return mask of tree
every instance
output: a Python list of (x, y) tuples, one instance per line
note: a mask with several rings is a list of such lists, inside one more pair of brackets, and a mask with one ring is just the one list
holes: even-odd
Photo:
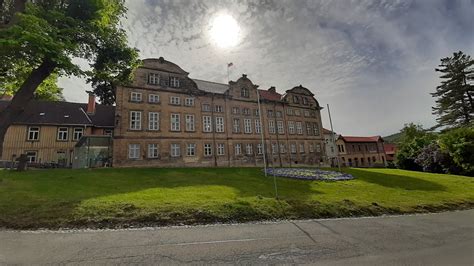
[(437, 98), (435, 107), (433, 107), (433, 114), (437, 115), (438, 126), (450, 127), (467, 126), (472, 125), (474, 121), (474, 105), (473, 101), (474, 93), (474, 86), (467, 82), (467, 78), (474, 74), (474, 60), (469, 56), (460, 51), (452, 55), (452, 57), (441, 58), (441, 64), (435, 70), (443, 74), (439, 78), (444, 79), (436, 89), (436, 92), (432, 93), (432, 96)]
[(404, 128), (400, 132), (401, 136), (401, 140), (399, 144), (399, 148), (396, 154), (396, 163), (397, 167), (402, 169), (422, 171), (423, 167), (415, 161), (416, 159), (424, 147), (425, 147), (432, 143), (436, 139), (436, 135), (423, 129), (421, 125), (417, 125), (413, 123), (405, 124)]
[(441, 149), (452, 157), (454, 162), (458, 167), (462, 169), (461, 173), (464, 174), (474, 176), (474, 128), (459, 128), (457, 129), (451, 130), (441, 135), (439, 141)]
[[(0, 32), (0, 69), (4, 70), (21, 65), (27, 65), (31, 71), (17, 91), (14, 97), (5, 110), (0, 113), (0, 156), (2, 151), (4, 138), (8, 127), (12, 124), (14, 117), (20, 114), (32, 99), (37, 89), (51, 74), (85, 76), (92, 83), (103, 84), (94, 88), (107, 91), (113, 91), (113, 86), (117, 84), (130, 81), (133, 69), (139, 64), (137, 49), (128, 47), (125, 31), (120, 28), (120, 20), (126, 12), (123, 0), (39, 0), (27, 2), (23, 9), (17, 2), (26, 2), (15, 0), (11, 10), (16, 11), (12, 16), (3, 16), (8, 18), (8, 23), (3, 23)], [(91, 70), (82, 70), (80, 66), (73, 62), (73, 58), (82, 58), (89, 62)], [(108, 81), (108, 86), (104, 86), (104, 81)]]
[[(11, 68), (4, 70), (0, 72), (0, 84), (2, 84), (2, 88), (0, 90), (0, 95), (8, 95), (13, 96), (21, 85), (26, 79), (31, 72), (31, 68), (25, 65), (16, 65)], [(62, 89), (57, 85), (58, 75), (57, 73), (53, 73), (41, 83), (36, 90), (34, 96), (35, 99), (55, 101), (64, 100), (64, 97), (62, 93)]]

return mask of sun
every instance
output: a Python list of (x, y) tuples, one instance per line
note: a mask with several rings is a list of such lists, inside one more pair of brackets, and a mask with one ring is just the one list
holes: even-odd
[(240, 37), (240, 28), (236, 20), (231, 16), (227, 14), (220, 14), (215, 17), (211, 22), (210, 32), (210, 36), (212, 40), (218, 47), (223, 48), (227, 48), (235, 46), (238, 44)]

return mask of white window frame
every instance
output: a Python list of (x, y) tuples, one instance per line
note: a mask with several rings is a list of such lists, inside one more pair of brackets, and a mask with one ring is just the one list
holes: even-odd
[(142, 100), (142, 93), (138, 92), (136, 92), (132, 91), (130, 95), (130, 101), (133, 102), (141, 102)]
[(241, 145), (239, 142), (237, 145), (236, 143), (234, 147), (235, 155), (241, 155), (242, 153)]
[(203, 149), (203, 153), (204, 157), (211, 157), (212, 155), (212, 144), (208, 143), (206, 143), (202, 146), (204, 147)]
[(69, 137), (69, 128), (67, 127), (58, 127), (57, 134), (57, 140), (60, 141), (68, 141)]
[(309, 146), (309, 152), (312, 153), (314, 152), (314, 147), (312, 143), (310, 143)]
[(177, 77), (175, 77), (171, 76), (169, 80), (170, 87), (177, 88), (181, 87), (180, 86), (180, 79)]
[(283, 154), (286, 153), (286, 147), (284, 143), (280, 143), (280, 148), (279, 146), (280, 152), (281, 153)]
[(78, 140), (84, 135), (84, 128), (80, 127), (77, 127), (73, 129), (73, 140), (77, 141)]
[(210, 116), (202, 116), (203, 126), (203, 132), (212, 132), (212, 117)]
[(210, 104), (205, 103), (203, 104), (202, 104), (201, 108), (203, 109), (200, 109), (204, 112), (209, 112), (211, 111), (211, 107)]
[(269, 125), (269, 133), (271, 134), (275, 134), (275, 122), (274, 120), (270, 120), (268, 121)]
[(259, 155), (263, 154), (263, 148), (262, 143), (258, 143), (257, 146), (257, 154), (259, 154)]
[(251, 143), (247, 143), (246, 146), (246, 155), (253, 155), (253, 145)]
[(277, 128), (278, 134), (284, 134), (284, 125), (283, 121), (277, 121)]
[(295, 126), (294, 121), (288, 121), (288, 134), (295, 134)]
[(170, 105), (177, 105), (177, 106), (181, 105), (181, 101), (179, 100), (182, 99), (178, 96), (170, 96), (170, 97), (169, 101)]
[(295, 109), (294, 111), (294, 115), (297, 116), (301, 116), (301, 113), (299, 109)]
[(34, 163), (38, 161), (38, 151), (25, 151), (25, 153), (27, 157), (27, 162), (32, 163)]
[(28, 127), (28, 134), (27, 139), (30, 141), (34, 141), (39, 140), (40, 131), (40, 127), (33, 126), (29, 126), (31, 127)]
[(300, 153), (305, 153), (305, 147), (304, 143), (300, 143), (299, 145), (299, 149)]
[(195, 99), (193, 98), (185, 98), (185, 106), (194, 106), (195, 104)]
[(233, 107), (232, 110), (232, 114), (236, 115), (240, 114), (240, 108), (238, 107)]
[(158, 144), (154, 143), (150, 143), (149, 145), (148, 143), (147, 157), (150, 158), (154, 159), (159, 157), (159, 148)]
[(140, 111), (130, 111), (129, 125), (129, 129), (132, 130), (141, 130), (142, 120), (142, 112)]
[(193, 114), (186, 114), (185, 117), (185, 130), (187, 131), (194, 132), (195, 130), (195, 115)]
[(244, 119), (244, 133), (247, 134), (251, 134), (252, 132), (252, 126), (251, 119)]
[(255, 133), (259, 134), (260, 132), (261, 134), (261, 129), (262, 129), (260, 121), (260, 119), (255, 119)]
[(188, 143), (187, 146), (186, 151), (186, 155), (189, 156), (196, 156), (196, 144), (194, 143)]
[(149, 73), (148, 76), (148, 84), (153, 85), (159, 85), (159, 74), (157, 73)]
[(217, 146), (217, 154), (218, 156), (222, 156), (225, 155), (225, 144), (223, 143), (218, 143)]
[(216, 118), (215, 116), (215, 122), (216, 132), (219, 133), (223, 133), (224, 131), (224, 117), (217, 116)]
[(290, 151), (292, 154), (296, 154), (297, 152), (297, 148), (295, 143), (291, 143), (290, 146)]
[(181, 131), (180, 130), (180, 114), (178, 113), (171, 113), (170, 116), (170, 131), (177, 132)]
[(317, 123), (313, 123), (313, 132), (315, 136), (319, 136), (320, 135), (319, 124)]
[(223, 106), (219, 105), (215, 105), (214, 108), (214, 112), (220, 113), (223, 112)]
[(303, 134), (302, 123), (301, 121), (297, 121), (296, 124), (296, 130), (297, 134), (301, 135)]
[(158, 112), (149, 112), (148, 115), (148, 130), (156, 131), (160, 130), (160, 113)]
[(160, 102), (160, 98), (159, 94), (149, 94), (148, 97), (148, 102), (151, 103), (158, 103)]
[(233, 121), (233, 133), (240, 133), (240, 119), (238, 118), (234, 118)]
[(181, 155), (181, 147), (179, 143), (173, 143), (171, 144), (170, 145), (170, 156), (176, 158), (176, 157), (180, 157)]
[(131, 143), (133, 144), (128, 144), (128, 158), (136, 160), (136, 159), (140, 159), (140, 144), (135, 144)]

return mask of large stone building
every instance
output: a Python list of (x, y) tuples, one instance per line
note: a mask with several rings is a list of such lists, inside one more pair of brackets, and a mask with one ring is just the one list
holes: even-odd
[(386, 166), (386, 155), (384, 149), (384, 142), (381, 136), (362, 137), (354, 136), (344, 136), (340, 135), (336, 141), (340, 161), (342, 166), (353, 167), (382, 167)]
[[(41, 101), (35, 100), (26, 106), (22, 114), (16, 117), (13, 124), (8, 129), (5, 137), (2, 156), (0, 161), (7, 162), (15, 161), (22, 154), (26, 154), (31, 165), (43, 166), (48, 164), (60, 167), (70, 167), (74, 159), (74, 147), (83, 136), (104, 135), (112, 135), (114, 124), (114, 106), (95, 105), (95, 98), (91, 94), (88, 104), (79, 103), (63, 102)], [(0, 100), (0, 113), (9, 103), (9, 99), (4, 100)]]
[[(276, 166), (320, 165), (324, 155), (320, 109), (320, 105), (309, 90), (300, 85), (286, 91), (284, 95), (277, 93), (274, 87), (262, 91), (245, 75), (234, 81), (224, 84), (194, 79), (190, 79), (187, 72), (174, 63), (160, 59), (145, 59), (142, 66), (135, 71), (135, 78), (132, 84), (117, 88), (116, 97), (116, 125), (114, 133), (113, 165), (117, 167), (134, 166), (207, 166), (250, 166), (263, 165), (263, 154), (266, 150), (268, 164)], [(265, 150), (262, 144), (262, 135), (263, 131)], [(258, 98), (262, 101), (259, 109)]]

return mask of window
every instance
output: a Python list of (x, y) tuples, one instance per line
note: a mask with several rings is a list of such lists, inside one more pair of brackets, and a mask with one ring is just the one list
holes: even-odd
[(313, 144), (309, 144), (309, 152), (312, 153), (314, 152), (314, 148)]
[(159, 113), (157, 112), (149, 112), (148, 115), (148, 129), (151, 130), (159, 130)]
[(300, 153), (305, 153), (305, 150), (304, 143), (300, 143), (299, 146)]
[(295, 95), (293, 97), (293, 102), (295, 103), (299, 103), (299, 97)]
[(225, 148), (224, 143), (221, 143), (217, 144), (217, 155), (220, 155), (221, 156), (225, 154)]
[(235, 149), (235, 155), (240, 155), (241, 153), (241, 144), (235, 144), (234, 151)]
[(148, 144), (148, 158), (158, 158), (158, 153), (159, 155), (158, 148), (158, 144)]
[(253, 145), (251, 144), (246, 144), (246, 154), (248, 155), (252, 155), (253, 153)]
[(307, 122), (306, 121), (306, 125), (307, 135), (310, 136), (312, 132), (311, 123)]
[(209, 104), (202, 104), (202, 111), (205, 112), (210, 112), (211, 111), (210, 106)]
[(135, 102), (141, 102), (142, 100), (142, 93), (135, 92), (131, 92), (130, 101)]
[(243, 108), (242, 112), (243, 112), (244, 115), (250, 115), (250, 109), (248, 108)]
[(297, 134), (301, 135), (303, 134), (302, 123), (303, 122), (296, 122), (296, 128)]
[(174, 96), (170, 96), (170, 104), (173, 105), (180, 105), (180, 97)]
[(303, 105), (308, 105), (308, 98), (307, 97), (303, 97)]
[(216, 128), (216, 132), (222, 133), (223, 131), (224, 133), (224, 117), (215, 117)]
[(277, 126), (278, 134), (284, 134), (284, 128), (283, 121), (277, 121)]
[(313, 128), (314, 134), (315, 136), (319, 136), (319, 127), (317, 123), (313, 123)]
[(212, 132), (212, 123), (211, 116), (204, 116), (202, 117), (203, 121), (203, 132)]
[(187, 149), (186, 154), (188, 156), (195, 156), (196, 154), (196, 144), (192, 143), (188, 143), (187, 145)]
[(170, 153), (171, 157), (180, 157), (181, 153), (180, 148), (180, 144), (175, 143), (171, 144), (171, 146)]
[(186, 131), (195, 131), (195, 116), (192, 114), (186, 114), (185, 117)]
[(288, 121), (288, 133), (291, 134), (295, 134), (295, 128), (294, 121)]
[(84, 129), (82, 128), (74, 128), (73, 133), (73, 140), (79, 140), (83, 135), (83, 133)]
[(113, 130), (111, 129), (105, 129), (104, 131), (104, 135), (112, 136), (113, 134)]
[(280, 147), (280, 153), (286, 153), (286, 148), (285, 144), (281, 143), (279, 149)]
[(247, 88), (242, 88), (241, 91), (241, 97), (249, 98), (249, 89)]
[(158, 94), (149, 94), (148, 97), (148, 102), (151, 103), (159, 103), (160, 99)]
[(278, 152), (278, 148), (276, 143), (272, 143), (271, 147), (272, 145), (272, 154), (276, 154)]
[(269, 120), (269, 133), (274, 134), (275, 132), (275, 121), (271, 120)]
[(261, 124), (259, 119), (256, 119), (255, 122), (255, 133), (261, 133)]
[(240, 133), (240, 119), (236, 118), (234, 118), (233, 121), (233, 133)]
[(244, 133), (252, 133), (251, 119), (244, 119)]
[(170, 87), (178, 88), (180, 85), (180, 81), (178, 77), (170, 77)]
[(293, 143), (290, 145), (291, 153), (296, 153), (297, 152), (296, 148), (296, 144)]
[(140, 155), (140, 145), (138, 144), (129, 144), (128, 158), (131, 159), (139, 159)]
[(133, 130), (141, 130), (141, 111), (130, 111), (130, 129)]
[(180, 131), (180, 114), (171, 114), (171, 131)]
[(260, 154), (258, 155), (263, 154), (263, 148), (261, 143), (257, 144), (257, 153)]
[(159, 84), (159, 75), (156, 73), (149, 73), (148, 76), (148, 84), (155, 85)]
[(58, 130), (57, 136), (57, 140), (62, 141), (67, 141), (68, 139), (68, 128), (66, 127), (59, 127)]
[(273, 110), (268, 110), (267, 113), (268, 118), (269, 117), (273, 117)]
[(308, 110), (304, 110), (304, 117), (310, 117), (310, 112)]
[(215, 105), (214, 107), (214, 111), (219, 113), (223, 112), (223, 107), (220, 105)]
[(185, 98), (185, 106), (194, 106), (195, 104), (195, 99), (193, 98)]
[(321, 152), (321, 145), (320, 144), (316, 144), (316, 152), (319, 152), (317, 153)]
[(240, 112), (240, 111), (239, 107), (233, 107), (232, 109), (232, 113), (235, 115), (239, 114)]
[(301, 115), (300, 110), (296, 109), (295, 111), (294, 109), (294, 115), (296, 116), (300, 116)]
[(287, 110), (287, 114), (288, 116), (292, 116), (293, 114), (293, 109), (289, 108)]
[(212, 145), (210, 144), (204, 144), (204, 156), (211, 156), (212, 154)]
[(28, 162), (32, 163), (37, 162), (37, 151), (26, 151), (27, 161)]
[(259, 109), (254, 109), (254, 113), (256, 117), (257, 115), (257, 118), (260, 114)]
[(281, 118), (282, 116), (282, 112), (281, 111), (277, 111), (275, 112), (276, 118)]

